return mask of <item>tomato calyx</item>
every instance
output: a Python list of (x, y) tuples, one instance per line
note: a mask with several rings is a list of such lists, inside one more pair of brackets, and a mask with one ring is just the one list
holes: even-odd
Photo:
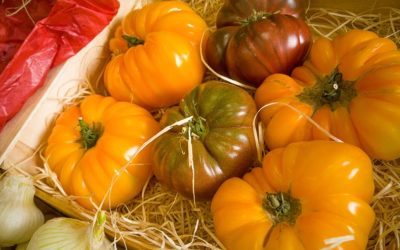
[(340, 106), (348, 107), (351, 101), (357, 94), (357, 93), (354, 87), (354, 82), (350, 81), (343, 80), (342, 75), (337, 68), (331, 73), (331, 74), (325, 77), (318, 80), (317, 83), (310, 87), (305, 88), (301, 93), (297, 96), (302, 102), (307, 103), (313, 106), (315, 111), (316, 110), (324, 105), (328, 105), (332, 111), (336, 110)]
[(241, 22), (242, 26), (246, 26), (254, 22), (255, 22), (267, 19), (273, 14), (263, 11), (259, 11), (253, 10), (253, 12), (249, 17), (245, 19)]
[(193, 134), (197, 136), (202, 140), (204, 139), (208, 132), (207, 124), (205, 119), (202, 117), (196, 117), (198, 118), (193, 118), (189, 123), (192, 133)]
[(299, 200), (290, 196), (291, 195), (287, 193), (280, 192), (276, 193), (267, 193), (264, 198), (262, 204), (263, 207), (273, 219), (275, 225), (281, 223), (287, 223), (291, 225), (295, 224), (297, 218), (301, 213), (301, 204)]
[(122, 35), (122, 37), (128, 44), (128, 48), (135, 47), (135, 46), (144, 44), (144, 40), (142, 40), (136, 37), (127, 35)]
[(81, 136), (80, 141), (83, 146), (86, 150), (91, 148), (96, 145), (97, 141), (101, 136), (103, 132), (103, 128), (101, 124), (97, 123), (93, 123), (92, 127), (84, 121), (82, 117), (80, 117), (79, 120), (80, 134)]

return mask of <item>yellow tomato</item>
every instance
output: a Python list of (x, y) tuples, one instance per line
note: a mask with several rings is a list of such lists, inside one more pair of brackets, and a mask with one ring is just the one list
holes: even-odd
[(118, 100), (133, 102), (149, 109), (161, 108), (177, 104), (183, 96), (203, 81), (204, 69), (200, 56), (200, 40), (207, 27), (205, 21), (199, 16), (185, 3), (178, 1), (163, 1), (149, 4), (140, 9), (134, 10), (124, 18), (121, 25), (115, 32), (115, 36), (110, 42), (109, 47), (116, 54), (120, 54), (112, 59), (107, 66), (104, 75), (105, 86), (110, 94)]
[(228, 250), (238, 249), (255, 250), (261, 249), (268, 250), (316, 250), (327, 249), (362, 250), (366, 248), (369, 234), (374, 222), (375, 216), (373, 210), (368, 204), (372, 198), (374, 190), (371, 162), (368, 156), (358, 148), (353, 145), (328, 141), (296, 142), (285, 147), (273, 150), (266, 155), (263, 160), (263, 166), (254, 168), (241, 179), (237, 178), (230, 179), (223, 183), (213, 198), (211, 207), (217, 236)]
[(98, 205), (104, 200), (103, 208), (113, 207), (128, 201), (137, 195), (142, 189), (145, 183), (152, 175), (150, 160), (151, 146), (146, 148), (133, 158), (142, 144), (159, 131), (159, 125), (148, 111), (134, 104), (123, 102), (117, 102), (114, 98), (92, 95), (85, 98), (79, 106), (72, 106), (60, 114), (52, 130), (47, 142), (47, 147), (45, 151), (45, 156), (50, 167), (57, 175), (65, 191), (70, 195), (79, 197), (78, 202), (86, 208), (93, 208), (91, 201)]
[[(375, 33), (362, 30), (353, 30), (339, 36), (332, 40), (320, 38), (314, 42), (308, 60), (301, 66), (293, 70), (291, 77), (279, 73), (266, 78), (262, 85), (256, 91), (255, 99), (259, 108), (270, 103), (276, 103), (265, 108), (260, 117), (265, 125), (265, 141), (270, 149), (284, 146), (292, 142), (316, 139), (330, 139), (326, 134), (306, 120), (306, 116), (311, 117), (325, 130), (343, 141), (360, 147), (374, 159), (392, 160), (400, 157), (400, 52), (393, 41), (387, 38), (381, 38)], [(287, 106), (278, 103), (286, 103), (303, 113), (297, 112)]]

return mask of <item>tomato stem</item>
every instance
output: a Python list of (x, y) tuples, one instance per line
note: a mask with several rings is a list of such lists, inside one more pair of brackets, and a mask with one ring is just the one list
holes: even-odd
[(310, 87), (306, 88), (297, 96), (302, 102), (307, 103), (313, 106), (314, 110), (316, 110), (324, 105), (328, 105), (333, 112), (336, 109), (341, 106), (347, 107), (352, 99), (357, 95), (357, 93), (354, 87), (354, 82), (343, 80), (342, 75), (337, 68), (331, 73), (331, 74), (325, 77), (318, 80), (317, 83)]
[(192, 133), (196, 134), (198, 136), (203, 140), (205, 137), (207, 133), (207, 125), (205, 119), (201, 117), (196, 117), (198, 118), (195, 118), (189, 123), (191, 127)]
[(242, 21), (242, 25), (245, 26), (251, 24), (251, 23), (259, 21), (264, 20), (270, 17), (272, 14), (267, 12), (261, 11), (259, 11), (253, 10), (253, 13), (247, 18)]
[(127, 35), (122, 35), (122, 37), (128, 44), (128, 46), (129, 48), (134, 47), (138, 45), (144, 44), (144, 40), (142, 40), (136, 37)]
[(301, 213), (301, 204), (299, 200), (292, 197), (287, 193), (280, 192), (278, 193), (267, 193), (263, 201), (263, 207), (271, 216), (275, 224), (283, 223), (285, 222), (290, 224), (294, 224), (297, 218)]
[(91, 125), (90, 127), (80, 116), (79, 121), (79, 123), (81, 139), (80, 141), (85, 149), (89, 149), (96, 145), (98, 139), (99, 139), (103, 132), (103, 127), (99, 124), (93, 123), (92, 127)]

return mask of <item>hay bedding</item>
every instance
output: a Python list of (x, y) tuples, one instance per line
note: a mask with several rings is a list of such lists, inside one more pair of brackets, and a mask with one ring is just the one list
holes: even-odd
[[(106, 227), (110, 234), (118, 244), (118, 248), (126, 248), (133, 245), (138, 249), (153, 249), (157, 248), (170, 249), (223, 249), (222, 245), (215, 236), (208, 202), (197, 202), (183, 198), (175, 193), (169, 191), (164, 188), (153, 178), (146, 185), (141, 195), (128, 204), (107, 212), (109, 220)], [(376, 189), (372, 204), (376, 214), (376, 223), (370, 237), (367, 249), (391, 250), (400, 249), (400, 162), (383, 162), (375, 161), (374, 166), (374, 174)], [(316, 36), (334, 37), (338, 33), (354, 28), (371, 30), (385, 37), (389, 37), (400, 46), (400, 10), (389, 8), (382, 9), (379, 14), (367, 12), (356, 14), (346, 10), (320, 9), (307, 8), (306, 20)], [(37, 167), (38, 174), (34, 177), (37, 188), (49, 194), (62, 202), (69, 203), (78, 213), (81, 219), (93, 220), (96, 214), (82, 209), (73, 201), (74, 197), (67, 196), (56, 178), (44, 163), (44, 167)], [(206, 21), (210, 27), (214, 27), (216, 14), (222, 4), (222, 0), (186, 0)], [(80, 100), (80, 97), (93, 91), (87, 81), (83, 81), (83, 86), (76, 92), (77, 96), (70, 98), (65, 102), (69, 105)], [(16, 170), (23, 172), (18, 166), (13, 166), (12, 171)], [(209, 71), (206, 78), (215, 78)]]

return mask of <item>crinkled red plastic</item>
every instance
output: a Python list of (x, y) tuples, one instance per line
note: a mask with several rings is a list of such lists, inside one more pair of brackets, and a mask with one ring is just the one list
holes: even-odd
[(16, 53), (4, 69), (0, 75), (0, 130), (4, 127), (7, 122), (17, 114), (28, 98), (34, 94), (38, 88), (42, 86), (50, 69), (62, 63), (75, 54), (86, 45), (101, 31), (106, 27), (117, 12), (119, 7), (119, 2), (116, 0), (56, 0), (50, 12), (47, 17), (37, 22)]

